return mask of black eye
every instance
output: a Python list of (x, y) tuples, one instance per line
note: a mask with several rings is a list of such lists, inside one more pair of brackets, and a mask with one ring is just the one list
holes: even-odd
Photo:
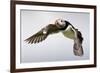
[(63, 22), (62, 19), (61, 22)]

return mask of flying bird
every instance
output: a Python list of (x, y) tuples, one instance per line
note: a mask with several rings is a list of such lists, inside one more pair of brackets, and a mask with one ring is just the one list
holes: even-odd
[(82, 45), (83, 39), (81, 32), (77, 29), (69, 22), (65, 20), (61, 19), (57, 19), (54, 24), (49, 24), (36, 33), (31, 36), (24, 41), (27, 41), (29, 45), (29, 43), (31, 44), (35, 43), (33, 44), (41, 42), (46, 39), (49, 35), (55, 34), (61, 32), (65, 37), (73, 40), (74, 42), (73, 49), (74, 55), (78, 56), (82, 56), (83, 54), (83, 49)]

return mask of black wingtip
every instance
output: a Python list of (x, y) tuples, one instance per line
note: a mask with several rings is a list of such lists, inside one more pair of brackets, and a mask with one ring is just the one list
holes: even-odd
[(29, 39), (25, 39), (24, 41), (29, 44), (37, 44), (41, 42), (42, 41), (37, 41), (37, 39), (33, 40), (31, 40), (28, 38)]

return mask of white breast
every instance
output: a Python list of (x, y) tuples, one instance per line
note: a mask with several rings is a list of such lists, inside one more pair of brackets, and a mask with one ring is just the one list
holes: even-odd
[(64, 36), (70, 39), (74, 39), (75, 37), (75, 32), (73, 28), (71, 28), (73, 27), (69, 25), (66, 29), (66, 30), (62, 32)]

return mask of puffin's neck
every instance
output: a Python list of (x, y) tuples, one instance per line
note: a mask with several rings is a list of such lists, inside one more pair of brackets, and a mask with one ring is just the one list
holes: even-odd
[(65, 30), (68, 26), (66, 23), (65, 27), (59, 29), (61, 30)]

